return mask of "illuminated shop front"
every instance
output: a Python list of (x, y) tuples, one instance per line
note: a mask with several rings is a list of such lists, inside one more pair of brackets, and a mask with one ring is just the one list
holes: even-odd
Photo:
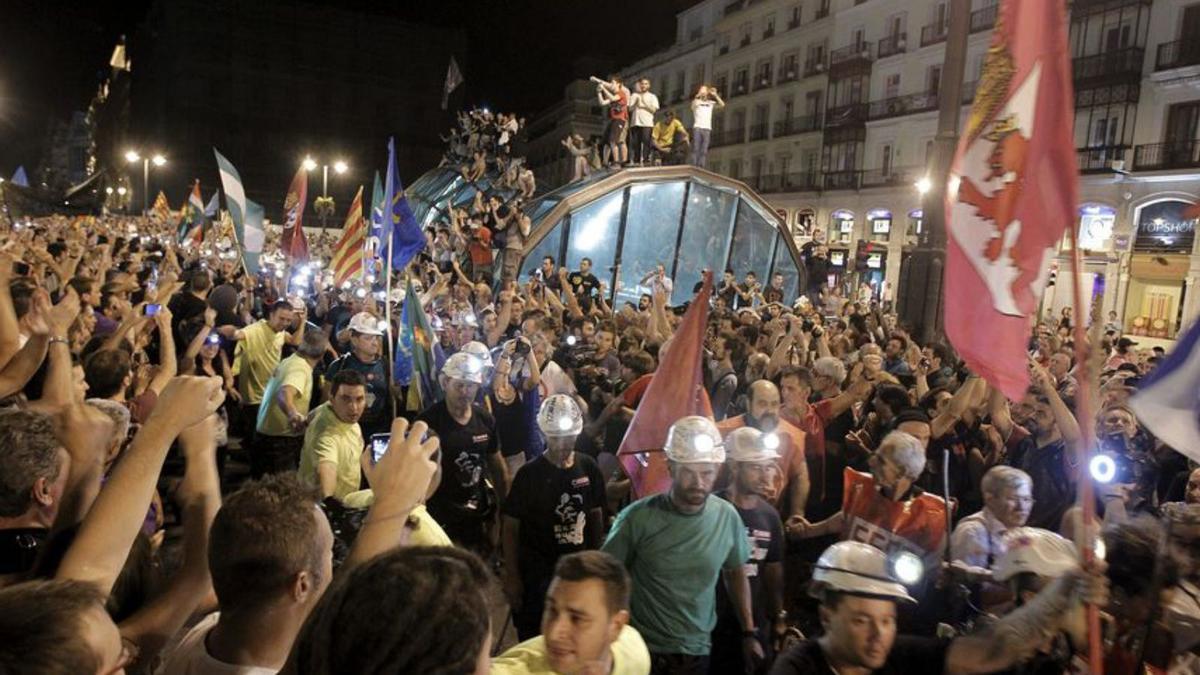
[(1133, 336), (1173, 340), (1181, 327), (1188, 289), (1187, 281), (1195, 237), (1196, 217), (1188, 212), (1194, 205), (1178, 200), (1165, 200), (1143, 206), (1137, 213), (1128, 270), (1128, 283), (1125, 294), (1123, 320), (1125, 332)]

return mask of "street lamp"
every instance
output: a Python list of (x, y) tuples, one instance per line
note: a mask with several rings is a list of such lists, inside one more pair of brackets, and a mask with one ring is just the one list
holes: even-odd
[(153, 162), (155, 167), (163, 167), (167, 162), (166, 158), (161, 154), (154, 154), (152, 158), (148, 156), (143, 156), (138, 152), (132, 149), (125, 152), (125, 159), (130, 163), (135, 163), (139, 161), (143, 162), (143, 209), (142, 214), (144, 218), (148, 213), (148, 180), (150, 163)]
[(919, 194), (922, 196), (929, 192), (932, 187), (932, 181), (926, 176), (916, 181), (914, 185)]
[[(321, 222), (322, 236), (327, 228), (328, 220), (333, 214), (335, 207), (333, 199), (328, 196), (328, 180), (330, 164), (320, 164), (309, 155), (302, 161), (302, 167), (307, 171), (312, 171), (320, 165), (322, 169), (322, 195), (315, 200), (314, 207)], [(336, 174), (344, 174), (349, 168), (347, 162), (340, 159), (333, 162), (332, 166)]]

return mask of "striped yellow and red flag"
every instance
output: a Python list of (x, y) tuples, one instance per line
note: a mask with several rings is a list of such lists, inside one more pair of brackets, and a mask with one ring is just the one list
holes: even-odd
[(334, 248), (331, 265), (334, 276), (334, 287), (340, 287), (356, 275), (363, 274), (363, 253), (366, 237), (366, 231), (362, 209), (362, 196), (363, 190), (360, 186), (348, 213), (340, 238)]
[(152, 215), (157, 218), (162, 222), (166, 222), (170, 217), (171, 208), (164, 192), (160, 191), (157, 196), (152, 207)]

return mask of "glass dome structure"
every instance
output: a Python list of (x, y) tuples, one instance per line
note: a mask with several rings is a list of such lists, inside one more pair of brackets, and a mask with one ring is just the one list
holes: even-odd
[[(723, 269), (732, 269), (739, 279), (753, 270), (765, 286), (774, 272), (784, 275), (784, 298), (796, 298), (800, 276), (799, 253), (785, 225), (765, 201), (743, 183), (689, 165), (601, 172), (531, 200), (525, 207), (533, 222), (520, 267), (521, 280), (538, 267), (544, 256), (551, 256), (559, 265), (575, 271), (584, 257), (592, 259), (592, 272), (606, 283), (614, 303), (635, 302), (648, 289), (639, 282), (661, 262), (675, 283), (671, 304), (687, 302), (704, 269), (713, 270), (718, 279)], [(488, 189), (488, 177), (470, 185), (451, 167), (428, 172), (410, 186), (406, 193), (422, 228), (443, 219), (449, 207), (469, 206), (477, 189)], [(498, 192), (507, 199), (512, 191)]]

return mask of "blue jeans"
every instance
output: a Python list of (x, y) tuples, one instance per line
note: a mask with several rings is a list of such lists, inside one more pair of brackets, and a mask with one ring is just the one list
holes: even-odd
[(705, 166), (711, 133), (710, 129), (693, 128), (692, 133), (692, 153), (691, 164), (702, 168)]

